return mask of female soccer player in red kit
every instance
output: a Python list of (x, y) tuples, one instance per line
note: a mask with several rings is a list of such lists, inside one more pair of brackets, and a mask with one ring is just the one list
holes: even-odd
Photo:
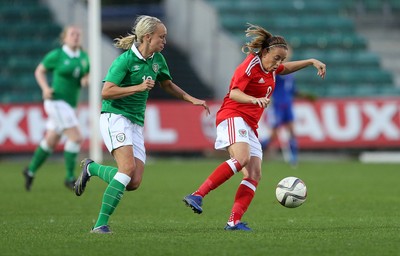
[(251, 42), (247, 43), (242, 47), (242, 51), (248, 55), (245, 59), (236, 69), (231, 80), (229, 91), (225, 97), (216, 117), (217, 133), (215, 148), (229, 151), (230, 158), (218, 166), (194, 193), (185, 196), (183, 200), (187, 206), (191, 207), (195, 213), (202, 213), (202, 201), (207, 194), (218, 187), (238, 172), (242, 171), (243, 177), (236, 194), (230, 216), (224, 230), (241, 230), (248, 231), (252, 230), (241, 219), (248, 208), (252, 200), (261, 177), (262, 150), (257, 133), (258, 123), (263, 112), (270, 102), (270, 98), (275, 86), (275, 74), (283, 75), (288, 74), (312, 65), (317, 69), (317, 75), (324, 79), (326, 71), (325, 64), (315, 59), (292, 61), (283, 63), (287, 55), (288, 47), (284, 38), (280, 36), (275, 36), (260, 26), (250, 24), (245, 33), (247, 37), (252, 37)]

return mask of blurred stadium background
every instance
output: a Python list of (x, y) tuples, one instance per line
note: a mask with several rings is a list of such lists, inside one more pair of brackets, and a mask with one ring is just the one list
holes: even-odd
[[(112, 39), (129, 33), (136, 16), (144, 14), (158, 17), (167, 24), (168, 31), (167, 46), (163, 52), (168, 62), (174, 81), (185, 90), (196, 97), (208, 99), (214, 112), (225, 94), (234, 68), (243, 58), (240, 48), (246, 39), (244, 33), (247, 22), (263, 26), (273, 33), (284, 36), (294, 49), (293, 59), (317, 58), (326, 63), (328, 72), (325, 81), (320, 81), (311, 68), (296, 73), (298, 89), (318, 94), (319, 99), (317, 103), (296, 102), (297, 130), (302, 154), (322, 152), (333, 155), (359, 156), (361, 152), (397, 152), (400, 148), (400, 49), (400, 2), (396, 0), (341, 0), (331, 1), (309, 0), (191, 0), (101, 0), (101, 15), (101, 76), (104, 77), (111, 62), (120, 52), (112, 46)], [(1, 63), (0, 88), (0, 152), (2, 156), (30, 153), (39, 142), (44, 131), (44, 116), (41, 105), (41, 92), (34, 78), (34, 70), (44, 54), (58, 45), (58, 37), (64, 24), (79, 24), (84, 30), (84, 48), (88, 47), (88, 32), (92, 25), (88, 23), (87, 0), (1, 0), (0, 4), (1, 36), (0, 41)], [(171, 97), (156, 87), (151, 93), (146, 123), (146, 138), (149, 154), (195, 154), (213, 151), (213, 119)], [(84, 90), (80, 112), (85, 139), (85, 150), (89, 150), (89, 140), (93, 135), (89, 129), (89, 116), (93, 115), (88, 109), (88, 92)], [(261, 123), (260, 136), (268, 136), (268, 127)], [(394, 158), (384, 158), (390, 161)]]

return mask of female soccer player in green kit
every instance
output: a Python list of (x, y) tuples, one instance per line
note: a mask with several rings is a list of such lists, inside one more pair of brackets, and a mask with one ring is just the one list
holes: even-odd
[[(25, 188), (29, 191), (32, 185), (34, 177), (39, 168), (53, 151), (64, 134), (67, 138), (64, 148), (64, 154), (66, 169), (65, 185), (72, 190), (75, 183), (74, 169), (75, 169), (77, 156), (80, 151), (80, 146), (82, 139), (77, 116), (75, 110), (77, 106), (81, 87), (88, 85), (89, 63), (89, 59), (87, 53), (81, 49), (81, 29), (74, 26), (68, 26), (62, 31), (61, 38), (62, 47), (53, 50), (48, 53), (37, 67), (35, 71), (35, 78), (42, 91), (44, 102), (44, 108), (48, 117), (45, 136), (36, 149), (28, 167), (23, 172), (25, 179)], [(47, 79), (47, 72), (52, 72), (52, 83), (50, 85)]]
[(157, 18), (149, 16), (139, 16), (136, 20), (131, 35), (116, 39), (115, 47), (127, 50), (114, 60), (105, 78), (102, 93), (102, 106), (100, 118), (100, 128), (105, 145), (116, 161), (118, 168), (101, 165), (89, 159), (84, 159), (81, 164), (82, 171), (75, 185), (75, 192), (78, 197), (84, 192), (87, 183), (92, 176), (97, 176), (109, 184), (104, 193), (100, 213), (91, 233), (111, 233), (108, 223), (109, 218), (117, 206), (125, 190), (137, 190), (142, 180), (146, 158), (143, 133), (143, 129), (146, 105), (149, 92), (155, 85), (155, 81), (159, 82), (161, 87), (172, 95), (195, 105), (203, 106), (209, 114), (209, 109), (205, 101), (192, 97), (175, 84), (172, 81), (166, 61), (161, 53), (166, 43), (167, 30), (164, 24)]

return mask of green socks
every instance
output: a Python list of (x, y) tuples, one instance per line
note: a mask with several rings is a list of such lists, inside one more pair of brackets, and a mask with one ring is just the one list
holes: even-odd
[(66, 180), (71, 181), (73, 181), (75, 178), (74, 173), (76, 164), (76, 160), (78, 153), (72, 152), (64, 151), (64, 155), (66, 171)]
[(110, 182), (103, 195), (102, 204), (98, 218), (94, 228), (96, 228), (100, 226), (107, 225), (109, 218), (114, 211), (121, 199), (125, 190), (126, 185), (128, 184), (131, 178), (127, 175), (122, 173), (117, 173), (114, 177)]
[(34, 175), (40, 167), (46, 160), (51, 153), (52, 152), (44, 150), (41, 146), (38, 146), (35, 151), (30, 163), (28, 167), (31, 174), (32, 174), (33, 177)]
[(93, 162), (89, 164), (88, 169), (90, 176), (97, 176), (103, 180), (109, 184), (114, 177), (118, 170), (117, 168), (111, 166), (107, 166), (101, 165), (95, 162)]

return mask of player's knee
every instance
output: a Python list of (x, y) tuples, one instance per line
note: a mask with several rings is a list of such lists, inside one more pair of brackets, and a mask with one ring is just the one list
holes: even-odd
[(80, 146), (81, 146), (79, 141), (77, 141), (67, 140), (64, 146), (64, 150), (68, 152), (70, 152), (79, 153), (80, 151)]
[[(118, 164), (119, 168), (118, 167), (119, 172), (120, 172), (124, 173), (130, 177), (135, 177), (134, 176), (136, 167), (136, 164), (133, 162), (127, 162), (123, 163), (120, 163)], [(131, 183), (133, 182), (133, 178), (132, 179), (130, 182)]]
[(141, 179), (135, 179), (133, 178), (130, 183), (126, 186), (126, 190), (128, 191), (132, 191), (136, 190), (140, 187), (141, 181)]
[(40, 146), (44, 151), (52, 153), (53, 152), (55, 147), (55, 143), (53, 144), (49, 143), (46, 139), (44, 139), (40, 142)]
[(240, 165), (243, 167), (247, 165), (249, 163), (250, 159), (250, 155), (245, 155), (241, 156), (235, 159), (240, 163)]
[(262, 177), (261, 171), (260, 173), (256, 173), (254, 176), (253, 178), (252, 176), (252, 179), (258, 182), (260, 182), (260, 181)]
[(260, 181), (262, 177), (262, 176), (261, 172), (253, 171), (249, 172), (248, 173), (244, 178), (247, 178), (255, 181), (260, 182)]

